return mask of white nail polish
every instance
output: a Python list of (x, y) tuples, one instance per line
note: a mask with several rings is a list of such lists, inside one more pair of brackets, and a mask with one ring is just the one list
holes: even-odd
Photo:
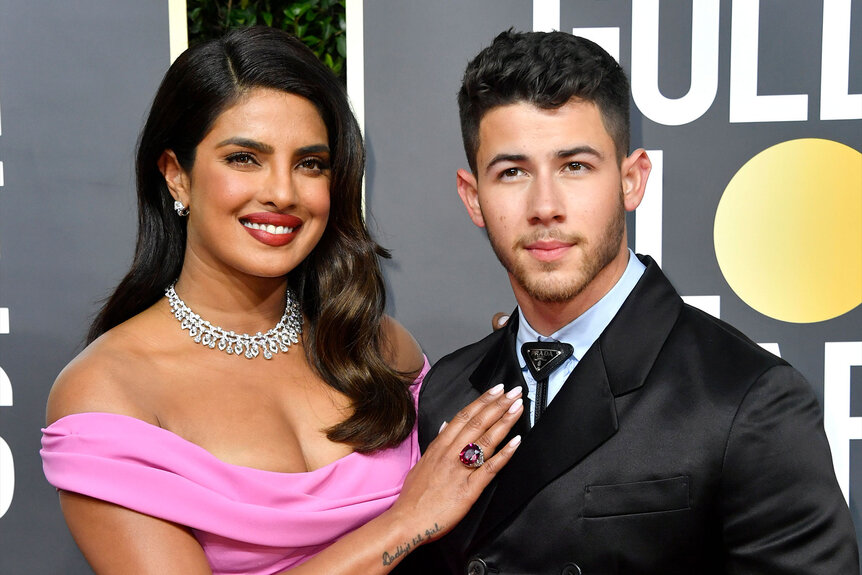
[(518, 435), (514, 437), (513, 437), (508, 444), (508, 446), (513, 447), (515, 447), (519, 445), (521, 441), (521, 437), (522, 436)]
[(512, 399), (519, 396), (522, 392), (522, 388), (520, 386), (516, 386), (507, 392), (506, 395), (509, 399)]
[(488, 390), (489, 395), (495, 396), (501, 394), (504, 388), (504, 384), (500, 383)]
[(504, 315), (499, 318), (497, 324), (498, 322), (498, 326), (503, 326), (507, 323), (509, 319), (509, 315)]
[(445, 421), (443, 421), (438, 431), (438, 434), (442, 432), (445, 428), (447, 426), (447, 422)]
[(514, 413), (520, 409), (523, 403), (523, 399), (522, 398), (518, 398), (508, 409), (508, 413)]

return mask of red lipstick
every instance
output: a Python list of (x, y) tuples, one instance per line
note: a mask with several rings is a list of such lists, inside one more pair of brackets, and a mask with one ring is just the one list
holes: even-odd
[(241, 223), (246, 231), (253, 237), (262, 243), (275, 247), (285, 245), (291, 242), (296, 235), (297, 230), (302, 224), (302, 219), (292, 215), (269, 212), (260, 212), (245, 215), (240, 218)]

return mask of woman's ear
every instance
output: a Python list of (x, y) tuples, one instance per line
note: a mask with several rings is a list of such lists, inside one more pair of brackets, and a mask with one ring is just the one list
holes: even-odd
[(181, 202), (184, 206), (189, 207), (190, 203), (189, 183), (189, 179), (187, 174), (180, 164), (175, 154), (172, 150), (165, 150), (160, 157), (158, 161), (158, 166), (160, 171), (165, 179), (169, 191), (174, 199)]

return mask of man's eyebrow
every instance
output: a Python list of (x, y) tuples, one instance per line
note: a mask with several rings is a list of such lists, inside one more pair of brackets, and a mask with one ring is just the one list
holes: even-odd
[(272, 146), (255, 140), (239, 137), (233, 137), (222, 141), (217, 144), (215, 148), (219, 148), (232, 145), (247, 148), (258, 151), (262, 153), (273, 153), (274, 149)]
[[(571, 148), (557, 151), (554, 155), (558, 158), (566, 158), (579, 155), (592, 155), (600, 160), (604, 158), (603, 154), (598, 150), (588, 145), (582, 145)], [(503, 162), (522, 162), (527, 160), (529, 156), (522, 154), (510, 154), (502, 153), (493, 157), (484, 170), (488, 173), (494, 165)]]
[(499, 163), (504, 162), (522, 162), (526, 160), (528, 156), (521, 154), (499, 154), (494, 156), (488, 164), (485, 169), (486, 174), (490, 171), (493, 166)]
[(577, 146), (573, 148), (559, 151), (555, 154), (559, 158), (567, 158), (573, 156), (586, 154), (594, 156), (601, 160), (604, 156), (600, 151), (588, 145), (584, 145), (580, 146)]

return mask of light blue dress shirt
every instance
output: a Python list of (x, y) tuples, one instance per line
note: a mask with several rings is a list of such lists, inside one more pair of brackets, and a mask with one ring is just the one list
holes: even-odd
[(568, 343), (574, 347), (573, 354), (551, 374), (548, 382), (547, 401), (549, 405), (576, 366), (578, 362), (597, 339), (616, 314), (644, 272), (645, 267), (629, 249), (629, 260), (623, 275), (607, 294), (581, 315), (568, 324), (549, 336), (542, 336), (531, 327), (519, 307), (519, 327), (516, 340), (517, 355), (524, 379), (528, 387), (528, 394), (532, 407), (530, 414), (531, 425), (535, 423), (535, 413), (536, 381), (528, 369), (520, 350), (522, 345), (527, 342), (544, 341), (556, 341)]

